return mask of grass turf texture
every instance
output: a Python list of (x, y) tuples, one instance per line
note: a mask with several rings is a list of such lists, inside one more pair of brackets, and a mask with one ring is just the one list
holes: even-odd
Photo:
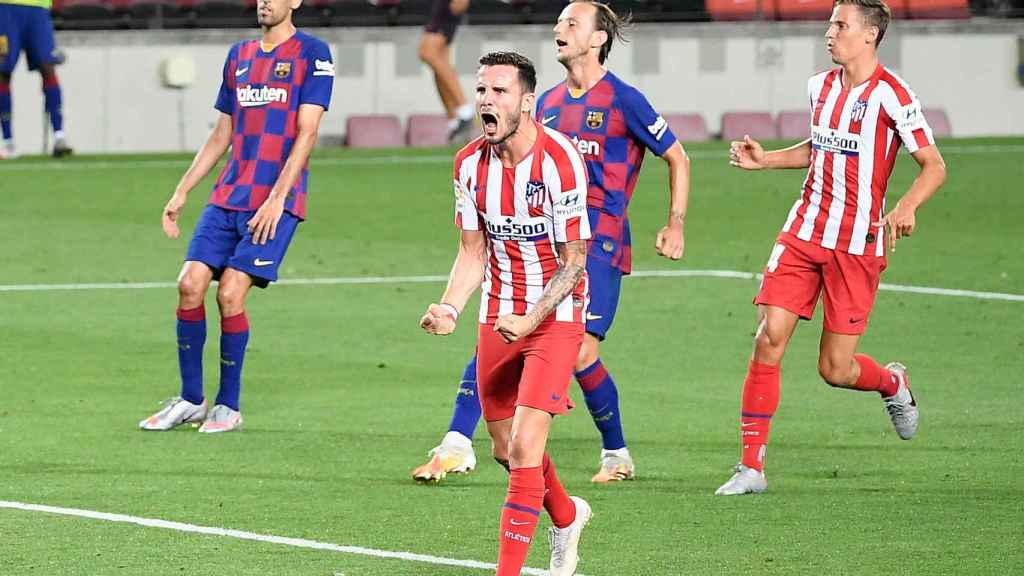
[[(618, 319), (601, 354), (620, 387), (627, 439), (638, 464), (638, 481), (619, 485), (591, 486), (600, 442), (574, 384), (577, 411), (556, 421), (549, 449), (569, 490), (590, 500), (596, 513), (581, 546), (585, 574), (720, 574), (725, 572), (905, 574), (1015, 573), (1023, 566), (1019, 390), (1024, 338), (1019, 325), (1024, 303), (881, 292), (861, 349), (883, 361), (906, 361), (922, 411), (921, 431), (911, 443), (898, 440), (876, 395), (828, 389), (815, 370), (821, 313), (798, 329), (784, 364), (782, 400), (768, 454), (769, 493), (758, 497), (712, 497), (738, 458), (738, 404), (754, 320), (754, 281), (698, 278), (635, 278), (625, 281)], [(244, 432), (210, 437), (187, 429), (161, 434), (139, 432), (135, 424), (177, 389), (172, 289), (32, 292), (0, 292), (0, 394), (0, 500), (75, 507), (344, 544), (488, 561), (496, 557), (498, 518), (507, 475), (487, 458), (489, 445), (482, 427), (477, 436), (478, 471), (434, 486), (415, 486), (407, 475), (444, 433), (457, 381), (476, 339), (472, 311), (452, 338), (421, 335), (415, 322), (443, 285), (394, 283), (368, 286), (278, 286), (253, 294), (248, 305), (253, 328), (243, 379)], [(173, 281), (193, 225), (206, 200), (208, 181), (194, 191), (183, 218), (183, 239), (163, 239), (158, 214), (188, 160), (180, 156), (74, 158), (58, 165), (30, 158), (0, 165), (0, 188), (5, 204), (0, 284)], [(320, 152), (312, 163), (309, 221), (301, 226), (281, 272), (284, 278), (445, 274), (454, 254), (449, 151), (422, 152)], [(178, 574), (196, 570), (236, 574), (455, 575), (487, 572), (364, 557), (0, 509), (0, 574)], [(1024, 282), (1020, 140), (943, 141), (950, 178), (945, 188), (918, 213), (918, 229), (891, 257), (883, 282), (1023, 294)], [(691, 146), (694, 178), (685, 261), (675, 264), (654, 256), (653, 237), (666, 218), (667, 174), (661, 162), (649, 157), (631, 208), (636, 269), (761, 269), (803, 177), (800, 171), (748, 174), (727, 167), (723, 145)], [(216, 305), (208, 297), (207, 395), (215, 396), (217, 377)], [(911, 158), (902, 157), (892, 182), (890, 207), (917, 173)], [(546, 520), (531, 551), (528, 566), (547, 566)]]

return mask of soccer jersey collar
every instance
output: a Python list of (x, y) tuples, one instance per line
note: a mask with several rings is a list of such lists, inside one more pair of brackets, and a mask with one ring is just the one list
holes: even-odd
[(568, 95), (571, 99), (578, 100), (584, 98), (590, 90), (596, 87), (608, 78), (611, 73), (606, 69), (603, 74), (591, 88), (583, 90), (574, 89), (569, 87), (567, 79), (565, 82)]
[(847, 86), (845, 82), (845, 70), (841, 66), (839, 74), (841, 90), (844, 92), (848, 92), (860, 86), (866, 85), (879, 79), (884, 73), (884, 68), (880, 62), (879, 62), (873, 72), (865, 81), (855, 86)]

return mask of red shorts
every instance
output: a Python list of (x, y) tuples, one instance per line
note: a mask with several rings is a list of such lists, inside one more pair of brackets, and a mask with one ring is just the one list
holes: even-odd
[(799, 239), (785, 231), (779, 235), (765, 271), (761, 286), (753, 303), (780, 307), (810, 320), (823, 287), (824, 329), (834, 333), (856, 335), (864, 334), (879, 285), (881, 273), (887, 265), (885, 256), (857, 255), (825, 248)]
[(493, 328), (493, 324), (481, 324), (479, 331), (477, 366), (478, 392), (484, 419), (489, 422), (512, 418), (517, 406), (526, 406), (555, 414), (563, 414), (573, 407), (568, 392), (584, 332), (584, 324), (550, 321), (541, 324), (533, 333), (511, 344), (507, 343)]

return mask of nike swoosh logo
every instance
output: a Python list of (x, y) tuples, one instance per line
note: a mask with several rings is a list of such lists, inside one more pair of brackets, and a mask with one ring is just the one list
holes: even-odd
[(237, 69), (235, 72), (235, 77), (239, 77), (246, 73), (249, 69), (249, 67), (245, 67), (247, 68)]
[(586, 320), (598, 320), (604, 317), (600, 315), (594, 315), (588, 312), (586, 315)]
[(253, 264), (258, 267), (260, 267), (270, 265), (274, 263), (274, 261), (267, 261), (258, 258), (254, 260)]
[(557, 116), (549, 116), (551, 117), (546, 117), (542, 119), (542, 124), (545, 125), (549, 124), (549, 123), (557, 118)]
[(512, 525), (519, 526), (532, 524), (532, 522), (528, 521), (523, 521), (521, 522), (514, 519), (509, 520)]

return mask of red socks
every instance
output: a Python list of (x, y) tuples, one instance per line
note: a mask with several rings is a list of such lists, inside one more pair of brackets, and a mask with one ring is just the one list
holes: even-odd
[(544, 508), (548, 513), (554, 525), (559, 528), (564, 528), (570, 525), (575, 519), (576, 513), (575, 504), (568, 495), (557, 476), (555, 466), (545, 452), (542, 466), (544, 483), (546, 491), (543, 501)]
[(742, 465), (758, 470), (763, 470), (766, 446), (772, 418), (778, 406), (780, 393), (780, 366), (765, 365), (751, 360), (744, 384), (741, 408)]
[(508, 494), (501, 514), (497, 576), (519, 576), (528, 552), (545, 498), (545, 483), (543, 466), (528, 468), (514, 468), (510, 470)]
[(877, 391), (884, 397), (894, 396), (898, 391), (899, 381), (889, 370), (881, 366), (871, 357), (861, 354), (855, 354), (854, 358), (860, 367), (860, 374), (854, 386), (855, 389), (865, 391)]

